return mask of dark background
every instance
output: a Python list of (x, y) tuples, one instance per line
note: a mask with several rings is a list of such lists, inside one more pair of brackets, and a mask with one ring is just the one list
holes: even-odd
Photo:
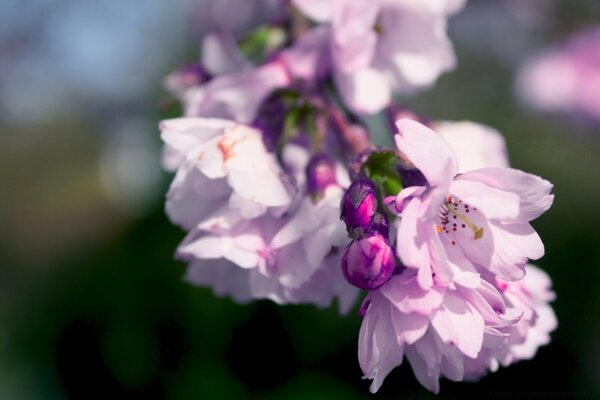
[[(339, 316), (334, 308), (319, 310), (310, 306), (278, 306), (265, 300), (243, 306), (183, 282), (184, 265), (172, 260), (172, 254), (183, 233), (166, 220), (161, 206), (170, 176), (160, 171), (158, 128), (165, 99), (160, 79), (179, 64), (195, 60), (202, 25), (203, 1), (31, 1), (3, 0), (0, 9), (0, 399), (168, 398), (173, 399), (228, 398), (352, 399), (359, 398), (404, 399), (433, 397), (414, 378), (407, 362), (389, 375), (379, 394), (371, 396), (357, 364), (357, 341), (360, 319), (355, 310), (348, 316)], [(518, 103), (512, 86), (516, 69), (527, 57), (576, 30), (600, 22), (600, 3), (595, 0), (474, 0), (449, 25), (460, 65), (455, 72), (442, 77), (434, 89), (403, 102), (429, 118), (455, 120), (469, 119), (490, 125), (505, 133), (513, 166), (544, 176), (555, 184), (556, 205), (534, 224), (546, 244), (546, 257), (536, 263), (551, 275), (558, 298), (554, 304), (560, 325), (550, 345), (541, 348), (535, 360), (521, 362), (474, 383), (442, 382), (441, 399), (476, 397), (504, 399), (525, 398), (600, 398), (600, 128), (584, 120), (536, 113)]]

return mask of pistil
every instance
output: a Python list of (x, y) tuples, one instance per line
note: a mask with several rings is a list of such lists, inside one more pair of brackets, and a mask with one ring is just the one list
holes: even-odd
[(460, 212), (456, 209), (454, 204), (450, 203), (449, 201), (445, 201), (444, 204), (448, 212), (452, 214), (462, 221), (467, 226), (473, 231), (475, 240), (479, 240), (483, 237), (484, 231), (483, 227), (479, 227), (468, 217), (464, 214)]

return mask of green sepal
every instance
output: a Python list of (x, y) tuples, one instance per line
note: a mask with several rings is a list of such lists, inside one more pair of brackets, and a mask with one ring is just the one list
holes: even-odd
[(403, 188), (401, 174), (398, 172), (399, 160), (395, 152), (388, 150), (377, 150), (370, 154), (366, 161), (361, 165), (361, 172), (374, 182), (378, 189), (382, 198), (393, 195), (397, 195)]

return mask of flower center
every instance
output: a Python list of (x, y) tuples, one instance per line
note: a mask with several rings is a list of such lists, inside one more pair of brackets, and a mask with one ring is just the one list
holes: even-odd
[[(474, 223), (472, 219), (467, 216), (471, 210), (476, 211), (478, 210), (476, 208), (472, 208), (467, 204), (463, 204), (461, 200), (458, 200), (452, 196), (448, 196), (442, 205), (441, 220), (441, 225), (437, 225), (437, 232), (439, 233), (446, 232), (444, 233), (456, 232), (459, 228), (463, 229), (467, 227), (472, 230), (474, 236), (474, 240), (478, 240), (482, 238), (484, 233), (483, 227), (479, 227)], [(461, 206), (464, 211), (461, 211)]]

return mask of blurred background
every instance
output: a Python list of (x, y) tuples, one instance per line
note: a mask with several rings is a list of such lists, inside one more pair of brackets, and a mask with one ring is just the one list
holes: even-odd
[[(0, 399), (164, 398), (175, 399), (233, 398), (349, 399), (358, 398), (402, 399), (435, 397), (419, 386), (407, 363), (390, 374), (378, 395), (370, 395), (357, 363), (358, 313), (340, 317), (334, 308), (319, 310), (310, 306), (277, 306), (265, 300), (244, 306), (214, 296), (210, 290), (192, 287), (182, 281), (185, 266), (171, 258), (184, 233), (167, 221), (162, 208), (170, 176), (160, 170), (158, 121), (165, 116), (162, 77), (181, 64), (196, 61), (200, 35), (208, 26), (206, 0), (156, 1), (3, 0), (0, 4), (0, 386)], [(450, 30), (459, 62), (458, 70), (442, 77), (435, 89), (401, 102), (432, 119), (472, 120), (494, 126), (506, 136), (513, 166), (542, 176), (555, 183), (556, 205), (534, 224), (546, 244), (546, 256), (537, 263), (551, 275), (558, 298), (554, 304), (560, 322), (551, 344), (542, 348), (535, 359), (503, 369), (477, 383), (443, 382), (440, 398), (600, 398), (600, 122), (571, 113), (549, 113), (524, 105), (515, 94), (516, 73), (528, 59), (580, 30), (600, 23), (600, 3), (596, 0), (471, 0), (465, 10), (451, 20)], [(222, 7), (234, 6), (237, 27), (259, 16), (257, 1), (226, 0)]]

